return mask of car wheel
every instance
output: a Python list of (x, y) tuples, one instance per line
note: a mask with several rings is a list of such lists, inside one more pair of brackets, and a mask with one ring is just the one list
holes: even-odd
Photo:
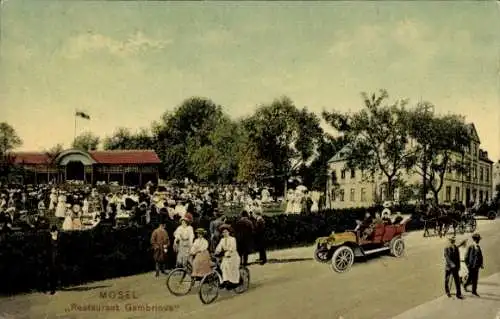
[(338, 273), (343, 273), (349, 270), (354, 262), (354, 252), (350, 247), (346, 246), (342, 246), (335, 250), (333, 254), (331, 261), (331, 266), (334, 271)]

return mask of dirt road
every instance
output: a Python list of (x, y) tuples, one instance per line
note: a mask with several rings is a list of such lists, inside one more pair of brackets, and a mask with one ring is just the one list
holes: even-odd
[[(250, 291), (240, 295), (224, 292), (213, 305), (202, 305), (197, 295), (197, 288), (189, 295), (182, 297), (171, 296), (165, 286), (165, 277), (155, 278), (152, 273), (100, 282), (59, 292), (55, 295), (32, 294), (0, 299), (0, 318), (114, 318), (190, 318), (236, 318), (240, 319), (259, 318), (306, 318), (383, 319), (390, 318), (443, 295), (443, 249), (447, 239), (423, 238), (421, 231), (406, 235), (406, 254), (401, 260), (388, 256), (381, 256), (365, 262), (356, 263), (350, 272), (343, 274), (335, 274), (327, 264), (320, 264), (312, 260), (312, 247), (273, 252), (269, 255), (274, 261), (264, 266), (256, 265), (250, 267), (252, 281)], [(494, 221), (479, 221), (478, 230), (484, 238), (482, 244), (486, 265), (481, 274), (483, 278), (500, 271), (500, 220)], [(120, 300), (101, 299), (101, 292), (128, 291), (130, 296), (138, 299)], [(152, 309), (138, 309), (146, 305), (157, 306), (156, 312)], [(89, 309), (92, 305), (96, 307), (101, 305), (101, 309)], [(459, 240), (467, 236), (458, 236)]]

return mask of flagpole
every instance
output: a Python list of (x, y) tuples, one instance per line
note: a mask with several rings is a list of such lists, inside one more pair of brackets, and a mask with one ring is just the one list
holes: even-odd
[(75, 117), (74, 122), (74, 138), (73, 142), (76, 138), (77, 124), (77, 116), (76, 112), (77, 112), (75, 108), (74, 119)]

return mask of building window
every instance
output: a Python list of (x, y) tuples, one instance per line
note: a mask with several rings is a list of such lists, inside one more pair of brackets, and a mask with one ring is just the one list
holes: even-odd
[(361, 202), (365, 202), (366, 200), (366, 190), (365, 188), (361, 188)]
[(341, 189), (339, 193), (340, 201), (342, 201), (343, 203), (344, 199), (344, 189)]
[(445, 199), (446, 202), (450, 202), (451, 200), (451, 186), (446, 186), (446, 190)]
[(484, 175), (482, 174), (484, 174), (483, 169), (481, 166), (480, 171), (480, 178), (479, 176), (480, 182), (483, 182)]
[(332, 201), (335, 201), (336, 199), (336, 194), (335, 189), (332, 189), (331, 194)]
[(337, 176), (336, 172), (337, 173), (335, 169), (333, 172), (332, 170), (331, 176), (332, 182), (334, 185), (337, 181)]
[(477, 196), (477, 190), (475, 189), (473, 189), (472, 194), (472, 199), (475, 203), (476, 202)]
[(452, 173), (452, 169), (453, 163), (454, 162), (450, 161), (449, 162), (447, 165), (447, 169), (448, 173)]
[(341, 179), (345, 179), (346, 175), (346, 170), (344, 169), (342, 169), (341, 174)]
[(482, 203), (483, 201), (483, 192), (481, 189), (479, 192), (479, 202)]
[(355, 177), (355, 170), (353, 169), (351, 169), (350, 173), (351, 177), (349, 178), (354, 179)]
[(352, 188), (350, 190), (350, 200), (351, 202), (355, 201), (355, 190), (356, 189)]
[(487, 190), (485, 193), (485, 201), (488, 201), (489, 199), (489, 193)]
[(474, 166), (474, 172), (473, 170), (474, 175), (472, 176), (474, 176), (474, 180), (477, 180), (478, 176), (477, 166)]
[(488, 184), (490, 180), (490, 172), (488, 167), (486, 168), (485, 179)]
[(460, 201), (460, 196), (461, 198), (460, 193), (460, 187), (456, 187), (455, 194), (455, 199), (456, 201)]

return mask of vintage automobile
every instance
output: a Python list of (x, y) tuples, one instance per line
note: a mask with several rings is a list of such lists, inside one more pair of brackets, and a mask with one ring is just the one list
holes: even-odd
[(343, 273), (349, 270), (354, 262), (355, 257), (364, 257), (371, 254), (387, 251), (393, 256), (398, 258), (404, 255), (405, 245), (402, 237), (406, 230), (406, 225), (410, 219), (409, 215), (398, 224), (389, 224), (381, 223), (375, 225), (373, 233), (365, 239), (359, 230), (350, 230), (340, 233), (333, 233), (327, 237), (321, 237), (316, 240), (316, 246), (314, 256), (316, 261), (324, 263), (331, 262), (331, 266), (334, 271), (338, 273)]

